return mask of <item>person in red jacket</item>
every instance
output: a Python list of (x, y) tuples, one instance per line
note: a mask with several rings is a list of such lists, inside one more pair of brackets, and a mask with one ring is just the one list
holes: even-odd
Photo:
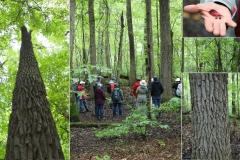
[(136, 89), (137, 91), (137, 89), (140, 85), (140, 83), (141, 79), (139, 77), (133, 86), (132, 89), (133, 96), (134, 95), (137, 99)]
[(78, 86), (79, 96), (80, 105), (79, 106), (79, 112), (82, 113), (83, 111), (83, 107), (82, 106), (83, 104), (87, 112), (91, 112), (90, 111), (88, 107), (88, 105), (86, 101), (85, 93), (85, 89), (83, 85), (86, 83), (82, 81), (81, 81)]

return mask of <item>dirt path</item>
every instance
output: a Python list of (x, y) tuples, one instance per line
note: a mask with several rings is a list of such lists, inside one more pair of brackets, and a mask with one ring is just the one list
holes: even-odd
[[(122, 159), (126, 160), (130, 160), (139, 159), (137, 160), (153, 159), (157, 160), (164, 159), (164, 160), (169, 159), (180, 159), (181, 155), (181, 124), (179, 119), (180, 113), (163, 113), (163, 116), (157, 119), (160, 123), (169, 125), (171, 128), (170, 130), (158, 128), (149, 128), (149, 132), (151, 135), (144, 140), (139, 136), (135, 134), (128, 136), (124, 136), (116, 138), (110, 138), (98, 139), (94, 136), (93, 131), (100, 128), (71, 128), (71, 159), (78, 160), (84, 160), (88, 159), (92, 160), (96, 159), (95, 156), (102, 157), (106, 155), (110, 156), (113, 160), (118, 160)], [(82, 122), (109, 123), (118, 122), (122, 122), (130, 112), (130, 108), (129, 105), (135, 107), (135, 98), (131, 95), (131, 91), (129, 87), (124, 87), (126, 88), (122, 88), (124, 92), (124, 100), (130, 103), (124, 103), (123, 108), (123, 116), (121, 117), (113, 118), (112, 114), (112, 110), (109, 105), (106, 105), (104, 109), (104, 120), (100, 121), (94, 116), (93, 102), (89, 101), (89, 105), (92, 112), (79, 113), (81, 123)]]

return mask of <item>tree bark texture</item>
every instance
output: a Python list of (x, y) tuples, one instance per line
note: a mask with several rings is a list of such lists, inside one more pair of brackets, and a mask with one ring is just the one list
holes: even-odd
[(120, 40), (119, 42), (118, 57), (117, 72), (117, 79), (121, 78), (120, 77), (122, 65), (122, 47), (123, 37), (124, 27), (124, 23), (123, 10), (120, 18), (121, 22)]
[(135, 83), (136, 77), (136, 70), (135, 55), (134, 40), (134, 36), (132, 22), (132, 17), (131, 4), (131, 0), (127, 0), (127, 17), (128, 33), (129, 40), (130, 56), (130, 76), (131, 74), (129, 81), (130, 86), (131, 86)]
[(72, 58), (73, 60), (74, 45), (74, 31), (75, 19), (75, 15), (76, 1), (74, 0), (70, 0), (70, 69), (74, 68), (73, 67), (73, 62)]
[(228, 111), (228, 92), (227, 88), (228, 80), (228, 73), (189, 73), (190, 85), (191, 98), (192, 110), (192, 152), (191, 159), (214, 159), (229, 160), (231, 159), (230, 136), (229, 122)]
[[(107, 0), (105, 4), (106, 5), (105, 9), (106, 8), (105, 12), (106, 10), (106, 23), (105, 38), (105, 47), (106, 59), (106, 63), (108, 68), (111, 68), (111, 63), (110, 58), (111, 58), (110, 54), (110, 50), (109, 35), (109, 21), (110, 23), (109, 19), (110, 15), (109, 14), (109, 8)], [(108, 76), (110, 79), (112, 75), (111, 74), (110, 72), (108, 75)]]
[[(89, 17), (90, 33), (90, 61), (92, 66), (96, 66), (96, 50), (95, 33), (95, 25), (94, 8), (94, 0), (88, 0), (88, 7)], [(93, 92), (93, 87), (90, 87), (90, 93), (91, 97), (89, 98), (93, 98), (94, 93)], [(95, 67), (92, 71), (92, 74), (96, 74), (96, 68)], [(93, 86), (95, 82), (93, 82), (92, 81), (91, 86)]]
[(164, 102), (172, 98), (172, 89), (171, 91), (172, 83), (172, 71), (173, 55), (173, 51), (171, 31), (170, 21), (170, 17), (169, 12), (170, 14), (169, 5), (169, 1), (164, 0), (160, 0), (160, 27), (161, 47), (161, 69), (160, 80), (162, 83), (163, 87), (165, 90), (162, 96), (162, 102)]
[(31, 30), (29, 33), (24, 25), (21, 29), (22, 33), (22, 42), (20, 52), (20, 60), (17, 75), (16, 81), (13, 93), (12, 106), (12, 112), (10, 116), (9, 124), (8, 129), (8, 135), (5, 159), (8, 160), (21, 159), (25, 160), (30, 159), (64, 159), (64, 157), (60, 143), (60, 141), (56, 127), (52, 116), (47, 98), (45, 87), (39, 70), (38, 64), (35, 57), (31, 40)]
[(147, 32), (146, 30), (147, 36), (146, 34), (147, 44), (148, 62), (149, 60), (148, 65), (150, 67), (147, 71), (151, 73), (151, 77), (152, 77), (155, 75), (154, 68), (154, 63), (153, 48), (152, 31), (152, 21), (151, 4), (151, 0), (147, 0), (145, 1), (146, 3), (146, 26)]

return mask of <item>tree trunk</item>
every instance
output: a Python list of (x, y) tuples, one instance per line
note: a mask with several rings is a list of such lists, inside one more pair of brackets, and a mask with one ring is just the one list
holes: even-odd
[(151, 76), (152, 78), (155, 74), (154, 69), (154, 63), (153, 48), (152, 31), (152, 21), (151, 4), (151, 0), (147, 0), (145, 1), (146, 3), (146, 26), (147, 32), (146, 30), (147, 36), (146, 35), (147, 41), (147, 46), (148, 60), (149, 62), (148, 63), (150, 66), (150, 70), (148, 70), (149, 73), (149, 71), (151, 72)]
[(75, 15), (76, 1), (74, 0), (70, 0), (70, 69), (74, 68), (73, 67), (73, 62), (72, 58), (73, 60), (74, 45), (74, 31), (75, 19)]
[(20, 59), (16, 81), (13, 93), (12, 106), (12, 112), (10, 116), (9, 124), (8, 129), (8, 135), (5, 159), (7, 160), (20, 159), (64, 159), (59, 137), (50, 109), (49, 104), (47, 97), (45, 88), (34, 53), (31, 40), (31, 30), (29, 33), (24, 25), (21, 29), (22, 33), (22, 42), (20, 52)]
[(119, 43), (118, 56), (118, 63), (117, 67), (118, 65), (117, 70), (117, 79), (121, 78), (120, 77), (122, 65), (122, 43), (123, 39), (124, 25), (123, 11), (122, 10), (121, 19), (121, 24), (120, 39)]
[[(81, 28), (82, 32), (82, 45), (83, 57), (83, 61), (82, 61), (84, 65), (85, 63), (85, 66), (88, 62), (88, 58), (85, 45), (85, 32), (83, 31), (85, 31), (84, 27), (85, 29), (84, 24), (84, 10), (82, 7), (81, 14), (81, 20), (82, 18), (81, 24), (82, 22), (81, 26), (82, 24)], [(82, 1), (82, 6), (84, 6), (84, 1)]]
[(132, 22), (132, 17), (131, 4), (131, 0), (127, 0), (127, 16), (128, 32), (129, 40), (130, 56), (130, 76), (131, 74), (129, 81), (130, 86), (131, 86), (135, 83), (136, 79), (136, 72), (135, 55), (134, 42), (134, 38)]
[(191, 98), (192, 108), (192, 154), (191, 159), (220, 159), (229, 160), (231, 159), (230, 136), (229, 124), (228, 109), (228, 92), (227, 88), (228, 78), (228, 73), (189, 73), (190, 83)]
[(196, 72), (200, 72), (199, 67), (198, 60), (199, 62), (199, 52), (198, 48), (199, 44), (198, 39), (195, 39), (196, 53)]
[[(90, 33), (90, 56), (91, 64), (92, 66), (96, 66), (96, 51), (95, 34), (95, 25), (94, 8), (94, 0), (89, 0), (88, 3), (89, 17)], [(90, 93), (92, 99), (93, 97), (93, 87), (90, 87)], [(96, 69), (95, 67), (92, 71), (92, 74), (96, 74)], [(91, 86), (93, 86), (95, 82), (93, 82), (92, 81)]]
[(217, 48), (218, 52), (216, 53), (218, 53), (217, 58), (217, 66), (218, 66), (217, 70), (218, 72), (222, 72), (223, 70), (222, 66), (221, 51), (221, 46), (220, 39), (218, 39), (214, 38)]
[(171, 30), (170, 21), (170, 17), (169, 12), (170, 14), (169, 5), (169, 1), (164, 0), (160, 0), (160, 27), (161, 47), (161, 70), (160, 79), (165, 90), (162, 96), (162, 101), (164, 102), (170, 99), (171, 99), (172, 95), (172, 89), (171, 91), (172, 83), (171, 85), (172, 79), (172, 70), (173, 56), (172, 47), (173, 49), (172, 42)]
[[(105, 38), (106, 38), (105, 41), (105, 46), (106, 60), (107, 68), (111, 68), (111, 63), (110, 58), (111, 60), (110, 51), (109, 36), (109, 15), (110, 17), (109, 12), (109, 8), (107, 0), (106, 2), (106, 23), (105, 21), (106, 25), (106, 31), (105, 35), (106, 33)], [(112, 76), (110, 72), (108, 75), (109, 78)]]

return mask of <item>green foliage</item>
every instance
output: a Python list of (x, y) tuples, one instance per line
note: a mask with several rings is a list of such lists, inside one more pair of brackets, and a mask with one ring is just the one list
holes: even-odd
[(95, 156), (96, 160), (111, 160), (110, 156), (106, 155), (103, 156), (105, 157), (101, 158), (97, 156), (96, 157)]
[[(122, 124), (114, 125), (102, 130), (98, 130), (94, 131), (95, 136), (99, 138), (106, 137), (118, 137), (124, 135), (129, 135), (132, 133), (136, 133), (143, 136), (148, 136), (149, 134), (147, 131), (147, 126), (155, 127), (155, 126), (159, 125), (163, 128), (167, 128), (169, 126), (165, 125), (161, 125), (159, 124), (161, 123), (156, 121), (156, 118), (153, 118), (153, 120), (149, 120), (144, 110), (146, 110), (146, 106), (144, 106), (137, 109), (136, 110), (132, 109), (131, 114), (124, 120)], [(154, 112), (155, 111), (154, 109), (150, 112)]]
[[(7, 0), (3, 1), (0, 1), (0, 14), (1, 12), (0, 27), (1, 32), (0, 39), (0, 85), (0, 117), (1, 121), (0, 128), (1, 135), (0, 136), (0, 159), (4, 159), (6, 146), (8, 128), (9, 116), (11, 112), (12, 93), (15, 83), (19, 60), (19, 52), (21, 40), (20, 26), (25, 25), (29, 29), (33, 30), (32, 35), (32, 39), (34, 52), (37, 59), (42, 77), (43, 78), (51, 111), (55, 122), (60, 139), (65, 158), (66, 159), (70, 159), (69, 150), (69, 76), (69, 46), (67, 42), (69, 40), (64, 35), (69, 26), (68, 17), (69, 17), (68, 2), (64, 0), (52, 1), (41, 0), (37, 1), (16, 1)], [(4, 61), (5, 63), (1, 66)]]
[(164, 147), (166, 145), (165, 142), (161, 141), (163, 140), (158, 140), (158, 143), (160, 147)]
[(169, 112), (167, 111), (179, 111), (181, 108), (181, 98), (175, 97), (172, 98), (168, 101), (162, 104), (161, 105), (161, 110)]

